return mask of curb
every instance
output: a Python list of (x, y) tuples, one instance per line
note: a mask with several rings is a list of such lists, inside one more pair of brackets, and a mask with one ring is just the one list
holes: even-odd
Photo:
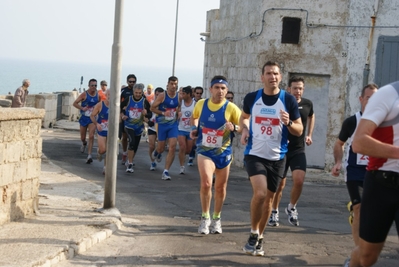
[(67, 245), (55, 254), (47, 256), (46, 259), (39, 261), (31, 265), (34, 267), (50, 267), (62, 261), (69, 260), (80, 254), (85, 252), (93, 246), (105, 240), (111, 236), (111, 235), (120, 230), (122, 223), (118, 219), (118, 223), (111, 223), (103, 226), (106, 228), (87, 237), (83, 238), (76, 242), (72, 241), (71, 240), (71, 244)]

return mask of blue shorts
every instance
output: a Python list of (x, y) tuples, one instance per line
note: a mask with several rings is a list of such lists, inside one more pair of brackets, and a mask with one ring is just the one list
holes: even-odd
[(108, 131), (98, 131), (97, 129), (97, 134), (100, 136), (107, 137)]
[(79, 120), (80, 126), (85, 127), (89, 126), (88, 125), (92, 123), (91, 119), (90, 118), (90, 117), (82, 115)]
[(212, 156), (206, 155), (199, 153), (199, 155), (200, 155), (207, 158), (212, 160), (214, 162), (216, 169), (223, 169), (228, 166), (231, 162), (232, 160), (232, 156), (231, 154), (223, 157), (224, 156)]
[(165, 141), (166, 139), (173, 138), (177, 138), (178, 134), (178, 125), (176, 124), (170, 125), (158, 124), (158, 132), (157, 130), (158, 137), (158, 141)]
[(184, 131), (180, 131), (179, 129), (178, 134), (178, 136), (184, 136), (188, 139), (186, 140), (192, 140), (192, 138), (190, 138), (190, 132)]

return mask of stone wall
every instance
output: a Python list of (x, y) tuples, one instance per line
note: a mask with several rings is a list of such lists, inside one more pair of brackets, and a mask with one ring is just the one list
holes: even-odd
[[(45, 115), (42, 121), (42, 128), (50, 128), (55, 125), (57, 119), (65, 119), (71, 121), (77, 121), (80, 113), (79, 110), (73, 107), (73, 102), (75, 101), (79, 94), (77, 91), (73, 91), (67, 92), (46, 93), (38, 94), (28, 94), (26, 102), (26, 107), (31, 107), (45, 110)], [(6, 107), (10, 107), (14, 95), (0, 95), (0, 106)], [(58, 98), (61, 94), (61, 100), (59, 103)], [(61, 110), (61, 114), (57, 114), (59, 109)]]
[(45, 113), (45, 109), (25, 108), (12, 109), (10, 108), (0, 108), (0, 209), (0, 225), (11, 221), (15, 221), (25, 217), (33, 213), (38, 204), (39, 179), (41, 168), (42, 140), (40, 136), (40, 130)]

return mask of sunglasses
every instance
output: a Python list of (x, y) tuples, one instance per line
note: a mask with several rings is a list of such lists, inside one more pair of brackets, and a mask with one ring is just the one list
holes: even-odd
[(233, 97), (226, 97), (227, 100), (233, 100)]
[(136, 81), (128, 81), (128, 83), (136, 83)]
[(89, 86), (93, 87), (97, 87), (97, 84), (92, 84)]

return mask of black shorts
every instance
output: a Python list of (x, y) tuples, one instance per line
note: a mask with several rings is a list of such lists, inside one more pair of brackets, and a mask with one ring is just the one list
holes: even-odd
[(157, 132), (151, 129), (148, 129), (147, 132), (148, 135), (157, 135)]
[(128, 142), (128, 150), (133, 151), (136, 153), (141, 140), (142, 134), (136, 135), (135, 131), (133, 129), (125, 127), (125, 133), (127, 134)]
[(306, 160), (306, 156), (305, 152), (301, 150), (301, 152), (287, 153), (286, 156), (285, 170), (284, 171), (283, 177), (284, 179), (287, 175), (288, 169), (289, 168), (292, 170), (290, 171), (299, 170), (297, 169), (302, 170), (305, 172), (306, 172), (307, 161)]
[(123, 121), (119, 123), (118, 134), (118, 138), (121, 139), (122, 139), (122, 135), (124, 132), (124, 123)]
[(347, 188), (352, 204), (352, 206), (357, 204), (361, 203), (361, 196), (363, 192), (363, 181), (347, 181), (346, 184)]
[(281, 160), (276, 161), (272, 161), (261, 158), (256, 156), (250, 155), (246, 155), (244, 161), (245, 159), (247, 174), (248, 172), (249, 177), (261, 174), (265, 176), (267, 180), (267, 189), (273, 192), (276, 192), (279, 183), (282, 177), (284, 172), (285, 162), (285, 158)]
[(399, 174), (380, 171), (367, 171), (364, 182), (364, 187), (360, 212), (360, 223), (359, 236), (366, 241), (372, 243), (380, 243), (385, 241), (392, 224), (394, 220), (396, 224), (396, 229), (399, 229), (399, 187), (398, 183), (399, 179)]

